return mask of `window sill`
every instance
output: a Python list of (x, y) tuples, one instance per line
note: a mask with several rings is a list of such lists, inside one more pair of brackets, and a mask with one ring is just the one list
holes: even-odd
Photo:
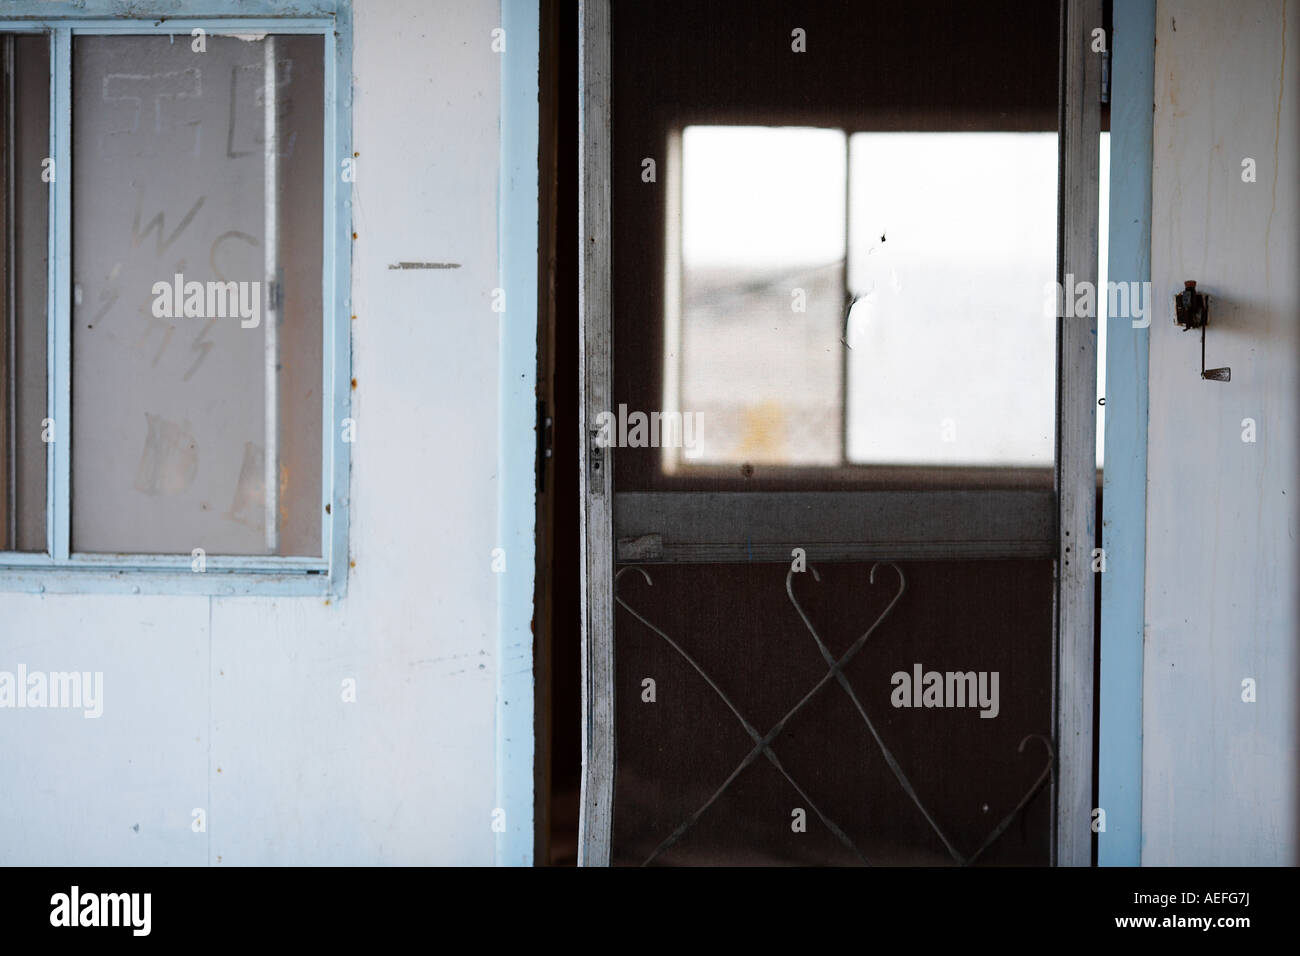
[(0, 592), (67, 594), (98, 594), (299, 597), (340, 597), (343, 590), (342, 582), (336, 583), (326, 571), (266, 571), (256, 572), (212, 569), (202, 572), (142, 568), (117, 568), (97, 566), (41, 566), (0, 568)]

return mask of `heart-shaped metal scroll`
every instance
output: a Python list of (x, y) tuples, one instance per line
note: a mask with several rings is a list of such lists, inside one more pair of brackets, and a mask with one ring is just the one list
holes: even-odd
[[(899, 579), (899, 588), (887, 606), (874, 622), (838, 660), (829, 659), (830, 669), (773, 727), (767, 734), (760, 736), (721, 689), (689, 654), (664, 632), (632, 608), (616, 594), (615, 600), (635, 618), (664, 640), (695, 669), (738, 719), (756, 745), (702, 806), (682, 823), (652, 852), (643, 865), (650, 863), (660, 854), (678, 841), (701, 817), (743, 771), (760, 755), (765, 755), (790, 783), (829, 829), (865, 863), (866, 859), (843, 830), (820, 811), (779, 762), (770, 745), (794, 716), (827, 686), (832, 677), (842, 674), (842, 670), (862, 648), (875, 630), (887, 617), (906, 591), (906, 581), (900, 568), (891, 563)], [(624, 567), (615, 575), (615, 586), (624, 573), (630, 570), (637, 570), (649, 585), (654, 586), (649, 574), (642, 568)], [(877, 564), (870, 569), (869, 582), (874, 584)]]
[[(855, 707), (879, 748), (883, 757), (900, 785), (956, 862), (963, 866), (971, 865), (1001, 836), (1050, 776), (1055, 766), (1055, 753), (1050, 741), (1041, 735), (1028, 735), (1020, 741), (1018, 752), (1023, 753), (1026, 743), (1033, 738), (1042, 740), (1048, 752), (1049, 759), (1047, 765), (1013, 810), (992, 830), (977, 850), (969, 856), (963, 856), (944, 832), (916, 792), (911, 782), (882, 738), (845, 675), (839, 670), (833, 668), (833, 672)], [(792, 588), (793, 572), (793, 568), (786, 574), (786, 594), (828, 664), (833, 664), (834, 658), (795, 596)], [(899, 594), (863, 638), (859, 639), (862, 643), (887, 615), (902, 592), (901, 588)], [(809, 568), (818, 584), (821, 580), (815, 568)], [(873, 584), (876, 566), (872, 566), (870, 578)], [(902, 582), (902, 571), (892, 564), (895, 569)]]

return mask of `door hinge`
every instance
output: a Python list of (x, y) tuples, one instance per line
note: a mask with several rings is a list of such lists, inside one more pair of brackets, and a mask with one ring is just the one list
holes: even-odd
[(1100, 100), (1102, 105), (1110, 104), (1111, 88), (1111, 38), (1109, 34), (1105, 38), (1105, 45), (1101, 56), (1100, 83), (1101, 81)]
[(545, 492), (547, 467), (553, 455), (553, 420), (547, 413), (546, 402), (540, 398), (537, 403), (536, 438), (537, 443), (536, 462), (536, 487), (539, 494)]
[(590, 441), (588, 449), (588, 490), (590, 495), (600, 497), (604, 495), (606, 463), (605, 445), (601, 438), (602, 429), (593, 427), (590, 431)]

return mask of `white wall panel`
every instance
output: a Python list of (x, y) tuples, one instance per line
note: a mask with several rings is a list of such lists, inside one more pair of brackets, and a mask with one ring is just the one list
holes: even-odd
[[(356, 441), (352, 447), (351, 574), (347, 598), (332, 604), (318, 598), (102, 597), (0, 594), (0, 666), (105, 671), (106, 713), (96, 722), (72, 712), (0, 711), (0, 863), (285, 864), (492, 863), (498, 582), (490, 569), (497, 533), (499, 319), (490, 306), (498, 278), (497, 222), (501, 59), (490, 47), (500, 5), (442, 0), (357, 0), (354, 24), (354, 150), (359, 154), (353, 194), (353, 362)], [(190, 831), (190, 810), (208, 806), (207, 833)], [(456, 264), (454, 268), (391, 269), (400, 262)], [(340, 699), (344, 678), (356, 679), (356, 703)]]
[[(1156, 306), (1151, 326), (1143, 789), (1144, 865), (1297, 863), (1297, 710), (1300, 565), (1297, 512), (1300, 501), (1300, 268), (1300, 9), (1281, 0), (1230, 3), (1178, 0), (1157, 7), (1152, 254)], [(1199, 333), (1174, 326), (1172, 297), (1187, 278), (1212, 295), (1206, 363), (1233, 369), (1231, 383), (1201, 381)], [(1257, 703), (1242, 702), (1242, 680), (1257, 683)], [(1257, 182), (1242, 182), (1244, 158), (1256, 160)], [(1243, 418), (1254, 419), (1258, 441), (1243, 443)]]

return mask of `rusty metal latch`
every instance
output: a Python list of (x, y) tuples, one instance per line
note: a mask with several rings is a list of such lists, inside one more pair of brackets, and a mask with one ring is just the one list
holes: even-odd
[(1209, 295), (1197, 291), (1195, 280), (1186, 280), (1184, 290), (1175, 295), (1175, 319), (1178, 326), (1185, 331), (1199, 328), (1201, 332), (1201, 378), (1204, 380), (1226, 382), (1230, 381), (1232, 370), (1228, 367), (1205, 369), (1205, 340), (1209, 319)]

